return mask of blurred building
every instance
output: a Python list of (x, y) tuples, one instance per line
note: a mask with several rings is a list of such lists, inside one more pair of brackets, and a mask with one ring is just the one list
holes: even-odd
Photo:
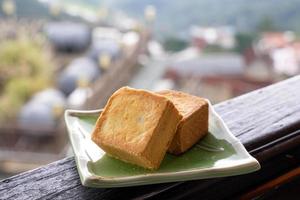
[(225, 49), (230, 49), (234, 48), (235, 44), (235, 31), (233, 27), (228, 26), (212, 27), (207, 27), (193, 26), (190, 28), (190, 32), (192, 43), (195, 47), (196, 46), (201, 49), (207, 46), (208, 45), (213, 45), (218, 46)]
[(294, 33), (289, 31), (285, 32), (268, 32), (262, 33), (258, 41), (254, 44), (254, 48), (257, 60), (261, 60), (268, 66), (269, 66), (274, 73), (274, 76), (285, 76), (289, 77), (300, 73), (300, 48), (299, 41), (297, 41)]
[(175, 84), (173, 89), (181, 90), (198, 96), (202, 96), (208, 98), (214, 103), (216, 103), (242, 94), (270, 84), (272, 81), (268, 79), (261, 79), (257, 78), (248, 72), (248, 68), (246, 65), (242, 56), (235, 53), (225, 53), (203, 54), (195, 48), (190, 48), (174, 55), (174, 61), (169, 63), (164, 77), (169, 80), (173, 80)]
[(74, 60), (61, 72), (58, 78), (58, 82), (57, 84), (59, 89), (67, 96), (71, 94), (77, 87), (78, 86), (80, 81), (84, 80), (89, 83), (91, 83), (97, 79), (100, 76), (101, 70), (93, 60), (87, 57), (82, 57)]
[(84, 50), (89, 46), (91, 38), (91, 33), (90, 29), (86, 24), (74, 22), (63, 21), (61, 22), (52, 22), (45, 25), (45, 32), (48, 38), (51, 42), (56, 50), (60, 51), (73, 52), (83, 51)]

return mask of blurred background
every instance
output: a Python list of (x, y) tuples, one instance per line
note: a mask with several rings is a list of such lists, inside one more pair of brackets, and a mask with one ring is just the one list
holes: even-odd
[(124, 85), (156, 91), (166, 89), (180, 90), (210, 99), (214, 104), (271, 84), (296, 75), (300, 73), (300, 0), (268, 0), (264, 1), (254, 0), (250, 1), (242, 0), (190, 0), (186, 1), (174, 0), (172, 2), (164, 0), (59, 0), (0, 0), (0, 179), (72, 155), (67, 136), (62, 115), (67, 108), (80, 109), (96, 109), (104, 106), (108, 98), (115, 90)]

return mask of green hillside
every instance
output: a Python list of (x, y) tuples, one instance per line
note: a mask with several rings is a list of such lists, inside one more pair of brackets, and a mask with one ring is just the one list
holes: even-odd
[[(15, 14), (18, 18), (22, 18), (41, 19), (48, 19), (53, 18), (50, 13), (49, 9), (46, 4), (40, 3), (39, 1), (35, 0), (14, 0), (16, 7), (16, 14)], [(56, 16), (57, 19), (83, 20), (79, 18), (71, 16), (65, 13), (60, 13), (59, 16)], [(0, 18), (5, 16), (1, 7), (0, 12)], [(0, 0), (0, 5), (1, 5), (4, 0)], [(93, 1), (88, 1), (85, 3), (90, 3)], [(73, 1), (75, 0), (70, 0)]]
[[(186, 1), (178, 0), (95, 0), (61, 0), (61, 2), (71, 4), (76, 4), (89, 7), (96, 9), (100, 6), (105, 6), (115, 10), (121, 10), (134, 17), (142, 17), (145, 6), (151, 4), (157, 8), (157, 19), (155, 25), (156, 31), (164, 35), (176, 35), (185, 33), (191, 24), (203, 25), (221, 25), (228, 24), (237, 27), (238, 31), (256, 31), (267, 19), (276, 29), (283, 30), (292, 30), (300, 33), (300, 0), (254, 0), (250, 1), (246, 0), (190, 0)], [(16, 0), (18, 16), (34, 16), (32, 17), (42, 16), (49, 17), (48, 8), (35, 0)]]
[(240, 31), (253, 31), (267, 18), (276, 28), (284, 30), (292, 30), (300, 32), (300, 0), (263, 0), (265, 1), (255, 0), (250, 1), (246, 0), (188, 0), (190, 1), (174, 0), (170, 1), (164, 0), (111, 0), (106, 2), (106, 5), (123, 10), (134, 16), (139, 16), (143, 15), (143, 10), (146, 5), (151, 4), (156, 6), (158, 17), (156, 27), (158, 31), (168, 33), (185, 31), (191, 24), (206, 25), (218, 25), (229, 24), (235, 26)]

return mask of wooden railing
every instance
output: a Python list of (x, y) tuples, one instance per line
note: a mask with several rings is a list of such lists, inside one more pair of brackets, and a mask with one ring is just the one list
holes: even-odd
[(248, 193), (248, 197), (254, 197), (250, 194), (260, 195), (259, 191), (264, 191), (261, 189), (254, 193), (248, 192), (257, 187), (277, 177), (290, 171), (299, 166), (300, 160), (300, 76), (284, 81), (213, 106), (225, 121), (235, 136), (239, 138), (250, 153), (258, 159), (262, 167), (259, 171), (250, 174), (231, 177), (151, 185), (134, 187), (98, 189), (83, 187), (80, 182), (73, 157), (66, 158), (40, 168), (20, 174), (4, 180), (0, 181), (0, 199), (122, 199), (135, 198), (144, 199), (148, 198), (163, 199), (231, 199), (239, 197), (243, 194)]

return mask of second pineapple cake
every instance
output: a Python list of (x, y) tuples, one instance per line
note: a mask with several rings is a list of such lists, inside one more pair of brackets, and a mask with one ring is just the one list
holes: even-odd
[(183, 117), (178, 126), (176, 134), (169, 148), (169, 152), (177, 155), (182, 153), (186, 151), (190, 148), (208, 133), (208, 117), (209, 107), (208, 103), (205, 99), (195, 96), (191, 95), (181, 92), (170, 90), (166, 90), (157, 93), (164, 96), (174, 103), (176, 109), (180, 112)]

